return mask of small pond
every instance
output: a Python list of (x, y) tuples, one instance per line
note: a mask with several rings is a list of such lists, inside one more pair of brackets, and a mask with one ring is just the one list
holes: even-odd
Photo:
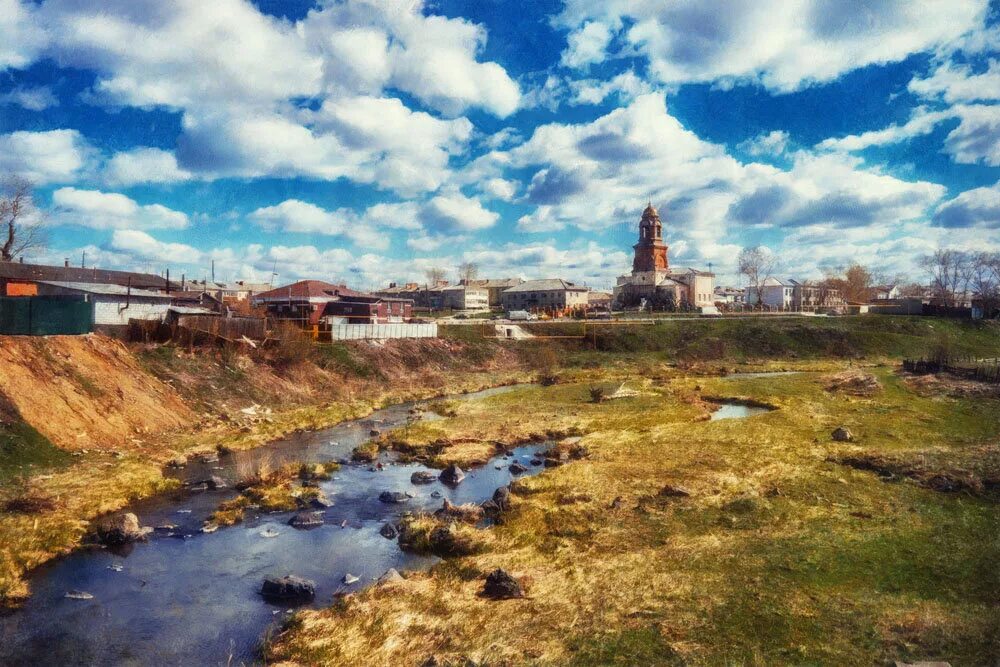
[(718, 404), (719, 408), (711, 412), (710, 420), (714, 421), (728, 419), (737, 419), (746, 418), (772, 411), (773, 408), (755, 405), (749, 405), (738, 402), (727, 402), (723, 401)]

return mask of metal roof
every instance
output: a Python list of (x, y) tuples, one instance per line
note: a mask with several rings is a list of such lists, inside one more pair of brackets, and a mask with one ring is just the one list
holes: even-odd
[(170, 294), (155, 292), (113, 284), (104, 284), (76, 282), (54, 281), (35, 281), (42, 284), (86, 293), (113, 296), (129, 296), (139, 298), (151, 298), (169, 301), (173, 298)]
[(19, 281), (60, 281), (95, 284), (111, 284), (126, 285), (130, 282), (134, 287), (162, 289), (166, 288), (167, 281), (160, 276), (149, 274), (93, 268), (84, 268), (40, 265), (15, 262), (0, 262), (0, 279)]
[(576, 285), (570, 282), (560, 279), (541, 279), (539, 280), (530, 280), (504, 290), (504, 293), (544, 291), (556, 291), (560, 290), (577, 291), (589, 291), (587, 287)]

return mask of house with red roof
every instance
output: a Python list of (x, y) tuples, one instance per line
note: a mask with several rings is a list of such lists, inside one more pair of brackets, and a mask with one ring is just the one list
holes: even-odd
[(384, 298), (352, 290), (343, 285), (338, 285), (316, 280), (304, 280), (253, 295), (250, 300), (252, 306), (265, 308), (268, 316), (275, 319), (295, 322), (304, 327), (319, 325), (324, 317), (339, 322), (364, 323), (408, 322), (412, 313), (412, 300)]

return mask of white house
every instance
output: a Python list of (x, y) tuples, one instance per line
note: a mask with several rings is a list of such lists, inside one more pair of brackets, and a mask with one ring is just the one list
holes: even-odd
[(754, 285), (747, 288), (745, 302), (748, 306), (756, 306), (760, 302), (771, 308), (786, 309), (792, 307), (795, 284), (791, 281), (770, 277), (763, 282), (760, 299), (758, 296), (757, 289)]
[(94, 325), (127, 325), (130, 319), (145, 320), (164, 320), (171, 305), (172, 296), (168, 294), (132, 288), (115, 284), (99, 284), (53, 281), (38, 281), (38, 295), (52, 295), (83, 296), (94, 305)]

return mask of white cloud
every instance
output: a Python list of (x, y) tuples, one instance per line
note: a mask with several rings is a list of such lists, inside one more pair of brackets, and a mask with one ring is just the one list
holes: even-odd
[(786, 131), (780, 130), (775, 130), (770, 132), (761, 134), (753, 138), (739, 144), (737, 148), (752, 156), (776, 156), (785, 152), (788, 146), (789, 139), (789, 135)]
[(268, 231), (276, 231), (338, 235), (343, 233), (346, 227), (345, 220), (336, 214), (325, 210), (313, 204), (294, 199), (289, 199), (277, 205), (259, 208), (247, 216)]
[(0, 173), (20, 176), (37, 185), (55, 182), (63, 182), (75, 179), (84, 168), (92, 150), (78, 131), (66, 129), (39, 132), (19, 131), (8, 134), (0, 135)]
[(419, 214), (421, 219), (429, 228), (450, 231), (475, 231), (490, 228), (499, 220), (499, 214), (484, 208), (478, 200), (464, 196), (459, 191), (447, 194), (438, 195), (424, 204)]
[(293, 25), (264, 15), (244, 0), (180, 0), (170, 3), (128, 0), (105, 0), (100, 3), (82, 3), (69, 0), (48, 0), (39, 11), (39, 18), (58, 38), (49, 50), (61, 65), (94, 69), (99, 73), (94, 92), (116, 103), (140, 107), (157, 106), (188, 109), (221, 104), (256, 104), (319, 93), (322, 63), (318, 56), (310, 53)]
[(518, 184), (514, 181), (500, 178), (491, 178), (482, 183), (482, 191), (489, 196), (494, 199), (508, 202), (513, 200), (517, 193)]
[(819, 143), (816, 147), (824, 150), (847, 151), (859, 151), (870, 147), (890, 145), (902, 142), (917, 136), (929, 134), (941, 122), (955, 115), (950, 111), (929, 111), (925, 108), (921, 107), (914, 111), (909, 121), (902, 125), (895, 125), (882, 129), (865, 132), (859, 135), (850, 135), (839, 138), (829, 138)]
[(960, 105), (950, 109), (960, 120), (959, 125), (946, 136), (944, 146), (945, 152), (949, 153), (957, 163), (975, 164), (980, 162), (992, 166), (1000, 166), (1000, 106), (972, 105)]
[(449, 115), (456, 115), (471, 107), (480, 107), (502, 118), (517, 110), (520, 99), (520, 88), (497, 63), (477, 61), (477, 57), (486, 40), (486, 30), (464, 19), (423, 14), (423, 2), (377, 2), (370, 0), (356, 0), (352, 2), (332, 2), (320, 9), (311, 11), (301, 27), (312, 47), (323, 54), (325, 78), (328, 86), (375, 94), (386, 88), (395, 88), (411, 94), (424, 103)]
[(192, 174), (180, 168), (173, 152), (156, 148), (140, 147), (124, 152), (116, 153), (104, 167), (104, 179), (110, 184), (127, 186), (144, 183), (170, 183), (191, 180)]
[(588, 21), (570, 34), (567, 39), (568, 45), (561, 57), (561, 64), (566, 67), (575, 68), (585, 67), (591, 64), (601, 62), (605, 56), (605, 51), (612, 37), (612, 30), (608, 25), (595, 21)]
[(945, 228), (958, 228), (981, 227), (1000, 229), (1000, 181), (992, 186), (972, 189), (961, 193), (957, 196), (938, 207), (934, 214), (933, 219), (935, 224)]
[(136, 260), (155, 261), (170, 264), (190, 265), (200, 263), (203, 257), (203, 253), (192, 246), (180, 243), (169, 243), (160, 241), (143, 231), (127, 229), (119, 229), (114, 231), (110, 245), (111, 249), (128, 255)]
[(53, 192), (52, 199), (54, 210), (53, 223), (64, 225), (78, 225), (95, 229), (137, 230), (142, 229), (183, 229), (189, 226), (189, 218), (185, 213), (170, 209), (159, 204), (141, 205), (125, 195), (94, 190), (83, 190), (70, 187), (63, 187)]
[(914, 3), (907, 0), (886, 0), (876, 3), (835, 0), (804, 0), (792, 4), (782, 0), (736, 3), (725, 0), (679, 0), (669, 3), (647, 0), (609, 0), (597, 4), (586, 0), (567, 0), (557, 23), (570, 29), (570, 43), (592, 22), (623, 26), (617, 36), (624, 42), (623, 55), (636, 51), (648, 60), (651, 73), (662, 82), (673, 84), (698, 81), (758, 81), (772, 90), (791, 91), (816, 82), (832, 81), (846, 72), (868, 65), (900, 61), (912, 53), (933, 50), (981, 26), (988, 7), (987, 0), (957, 0), (933, 3)]
[(635, 75), (631, 69), (607, 80), (589, 79), (572, 81), (568, 84), (572, 95), (569, 102), (574, 105), (589, 104), (599, 104), (612, 95), (617, 95), (618, 101), (622, 103), (627, 103), (639, 96), (652, 92), (652, 86), (646, 81)]
[(907, 87), (910, 91), (924, 98), (941, 98), (949, 104), (967, 102), (1000, 100), (1000, 61), (991, 58), (986, 72), (974, 74), (968, 65), (956, 66), (950, 62), (942, 63), (928, 78), (914, 78)]
[(48, 86), (33, 87), (19, 86), (8, 92), (0, 95), (0, 105), (16, 105), (31, 111), (42, 111), (49, 108), (58, 106), (59, 102)]
[(33, 4), (19, 0), (0, 0), (0, 71), (9, 68), (23, 68), (30, 64), (39, 54), (47, 41), (47, 36), (42, 28), (38, 25)]

